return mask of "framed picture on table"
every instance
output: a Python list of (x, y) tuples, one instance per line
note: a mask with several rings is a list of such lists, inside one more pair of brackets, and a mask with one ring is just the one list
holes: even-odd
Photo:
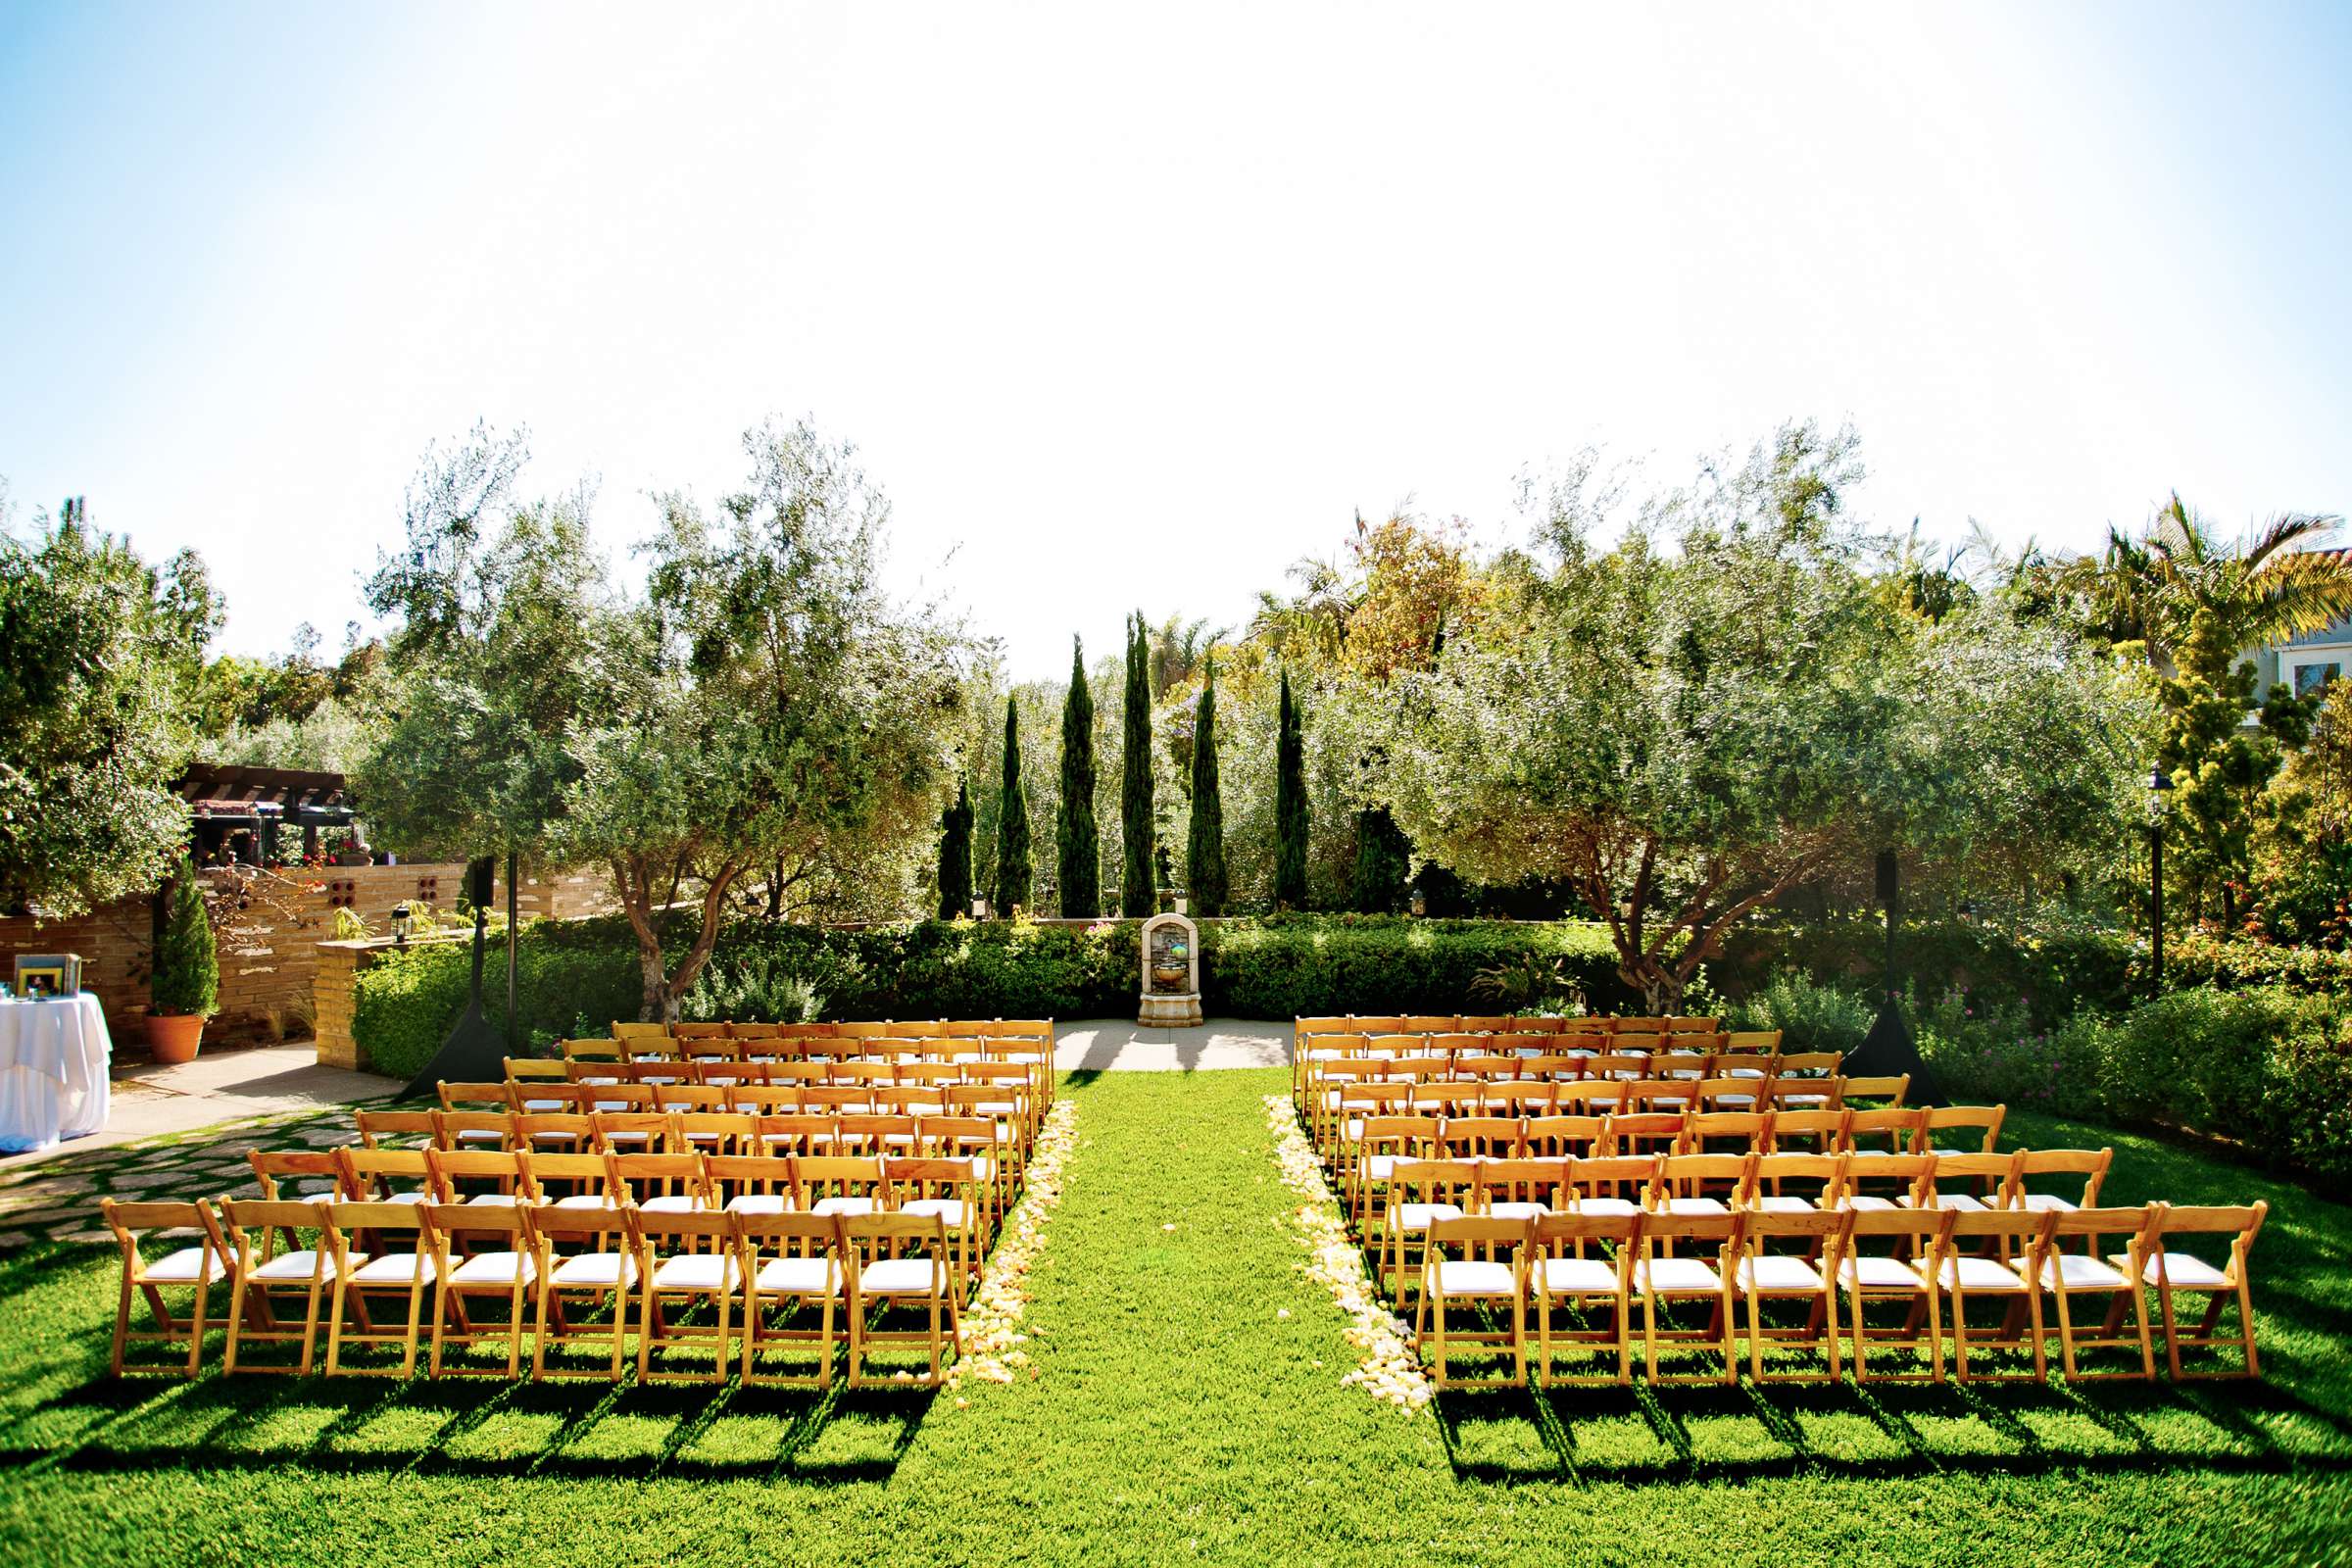
[(54, 999), (74, 996), (80, 990), (81, 956), (68, 955), (18, 955), (14, 961), (14, 991), (18, 997), (32, 999)]

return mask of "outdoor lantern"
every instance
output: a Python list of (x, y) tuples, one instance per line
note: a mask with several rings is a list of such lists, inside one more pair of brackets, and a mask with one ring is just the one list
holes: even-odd
[(1427, 910), (1427, 901), (1423, 890), (1415, 889), (1411, 895), (1410, 907), (1411, 914), (1416, 917), (1426, 916)]
[(973, 899), (971, 910), (972, 916), (975, 920), (985, 920), (988, 916), (988, 902), (985, 896), (978, 896)]
[[(2152, 797), (2159, 797), (2175, 787), (2160, 762), (2152, 769), (2147, 785)], [(2153, 803), (2161, 807), (2161, 799)]]
[(390, 926), (396, 946), (405, 946), (411, 932), (413, 920), (411, 906), (405, 902), (394, 906), (390, 913)]

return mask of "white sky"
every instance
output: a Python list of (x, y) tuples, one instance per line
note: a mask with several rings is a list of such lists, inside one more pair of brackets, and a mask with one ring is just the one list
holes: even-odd
[(228, 650), (272, 653), (308, 618), (335, 645), (423, 446), (483, 418), (533, 429), (533, 491), (601, 474), (600, 532), (616, 547), (650, 530), (650, 489), (720, 494), (743, 478), (739, 432), (772, 411), (855, 440), (896, 503), (896, 562), (906, 584), (949, 587), (1028, 677), (1064, 673), (1072, 630), (1106, 652), (1128, 608), (1239, 621), (1287, 564), (1406, 497), (1501, 538), (1515, 473), (1596, 442), (1674, 480), (1700, 451), (1751, 441), (1788, 416), (1856, 422), (1872, 476), (1859, 504), (1878, 519), (2084, 547), (2175, 487), (2223, 519), (2352, 503), (2352, 403), (2346, 11), (1868, 6), (1796, 8), (910, 7), (383, 8), (380, 12), (0, 11), (0, 465), (24, 518), (72, 492), (152, 553), (198, 545), (229, 597)]

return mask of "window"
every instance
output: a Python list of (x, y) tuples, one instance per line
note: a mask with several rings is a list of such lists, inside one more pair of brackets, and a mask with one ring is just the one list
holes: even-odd
[(2328, 682), (2341, 677), (2341, 662), (2330, 662), (2297, 664), (2293, 671), (2293, 689), (2297, 697), (2307, 696)]

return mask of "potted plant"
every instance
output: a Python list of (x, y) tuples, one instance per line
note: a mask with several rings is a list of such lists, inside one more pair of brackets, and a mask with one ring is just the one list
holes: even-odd
[(147, 1041), (157, 1062), (179, 1063), (195, 1059), (206, 1020), (216, 1012), (218, 1004), (218, 967), (214, 933), (192, 867), (173, 878), (167, 892), (168, 905), (165, 925), (155, 953), (150, 983), (150, 1005), (146, 1020)]

